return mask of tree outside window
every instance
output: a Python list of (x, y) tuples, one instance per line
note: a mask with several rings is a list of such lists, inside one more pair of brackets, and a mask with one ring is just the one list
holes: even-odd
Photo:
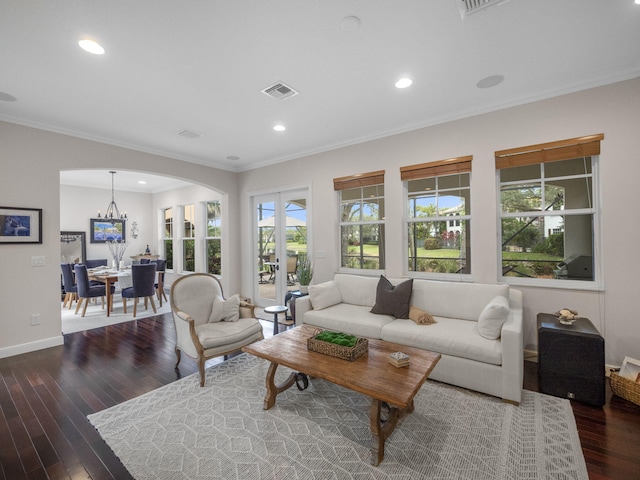
[(221, 275), (221, 237), (222, 233), (221, 216), (221, 206), (219, 201), (205, 203), (206, 211), (206, 225), (207, 229), (205, 241), (206, 248), (207, 272), (211, 274)]
[(165, 208), (163, 212), (164, 221), (163, 236), (163, 243), (164, 255), (167, 262), (165, 267), (169, 270), (173, 269), (173, 208)]
[(193, 204), (183, 206), (183, 211), (184, 215), (183, 220), (183, 271), (191, 272), (195, 272), (195, 205)]

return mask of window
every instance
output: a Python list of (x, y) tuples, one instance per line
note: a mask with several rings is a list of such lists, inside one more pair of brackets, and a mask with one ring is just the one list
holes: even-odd
[(340, 200), (340, 228), (341, 268), (381, 270), (385, 268), (384, 251), (385, 216), (384, 197), (384, 170), (369, 173), (334, 179), (334, 189), (339, 192)]
[(219, 201), (205, 203), (206, 213), (206, 232), (205, 243), (206, 253), (205, 257), (207, 262), (207, 272), (211, 274), (221, 275), (221, 207)]
[(183, 271), (194, 272), (195, 270), (195, 205), (193, 204), (183, 206), (183, 233), (182, 237), (183, 245)]
[(496, 165), (499, 177), (499, 200), (501, 247), (501, 274), (506, 279), (525, 279), (595, 281), (596, 249), (598, 214), (594, 191), (596, 183), (597, 159), (603, 134), (504, 151), (496, 153)]
[(164, 255), (167, 261), (166, 268), (169, 269), (173, 269), (173, 212), (172, 208), (165, 208), (163, 212), (164, 222), (163, 243)]
[(471, 156), (466, 156), (405, 167), (401, 167), (401, 177), (406, 183), (408, 247), (407, 262), (408, 271), (432, 274), (471, 274), (470, 232), (471, 210), (470, 188)]

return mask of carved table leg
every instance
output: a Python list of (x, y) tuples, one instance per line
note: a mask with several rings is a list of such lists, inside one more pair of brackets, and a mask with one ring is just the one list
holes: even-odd
[(372, 399), (372, 403), (370, 411), (370, 427), (373, 436), (372, 455), (371, 460), (373, 465), (377, 466), (384, 460), (384, 447), (386, 439), (392, 434), (396, 427), (400, 418), (402, 418), (409, 408), (412, 410), (413, 402), (407, 410), (401, 410), (395, 407), (388, 405), (388, 413), (385, 420), (382, 416), (381, 410), (384, 402), (376, 399)]
[(266, 383), (266, 388), (267, 392), (265, 397), (263, 410), (267, 410), (271, 408), (275, 405), (276, 398), (279, 393), (288, 389), (295, 383), (297, 375), (296, 373), (291, 373), (287, 379), (280, 385), (275, 385), (275, 375), (278, 365), (278, 364), (272, 361), (267, 372)]

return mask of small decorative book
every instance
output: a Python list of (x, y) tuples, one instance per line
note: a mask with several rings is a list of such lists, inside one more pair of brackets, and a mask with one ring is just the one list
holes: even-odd
[(402, 352), (396, 352), (390, 354), (388, 359), (391, 364), (398, 368), (410, 365), (409, 364), (409, 355)]

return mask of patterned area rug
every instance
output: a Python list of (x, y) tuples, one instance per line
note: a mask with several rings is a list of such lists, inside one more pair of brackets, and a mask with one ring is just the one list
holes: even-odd
[[(91, 302), (86, 311), (85, 317), (81, 317), (81, 311), (75, 316), (75, 302), (71, 310), (67, 308), (63, 307), (61, 311), (62, 334), (66, 334), (98, 328), (116, 324), (140, 319), (156, 315), (150, 305), (145, 311), (143, 299), (139, 301), (136, 317), (133, 317), (133, 301), (128, 299), (127, 306), (127, 314), (123, 314), (123, 305), (121, 297), (114, 298), (114, 306), (111, 315), (107, 318), (106, 310), (101, 307), (100, 298), (95, 304)], [(170, 303), (163, 300), (163, 304), (161, 308), (158, 301), (154, 299), (156, 307), (157, 315), (171, 312)]]
[[(322, 380), (312, 380), (309, 388), (301, 392), (294, 387), (279, 395), (274, 408), (263, 411), (267, 362), (247, 354), (242, 354), (207, 370), (206, 387), (200, 388), (196, 374), (88, 417), (90, 421), (136, 479), (316, 479), (320, 480), (409, 479), (588, 479), (570, 401), (523, 390), (523, 401), (519, 407), (504, 403), (499, 399), (432, 381), (427, 382), (416, 397), (414, 413), (408, 415), (386, 443), (384, 460), (377, 468), (370, 464), (369, 398)], [(278, 367), (280, 381), (288, 375), (287, 368)]]

